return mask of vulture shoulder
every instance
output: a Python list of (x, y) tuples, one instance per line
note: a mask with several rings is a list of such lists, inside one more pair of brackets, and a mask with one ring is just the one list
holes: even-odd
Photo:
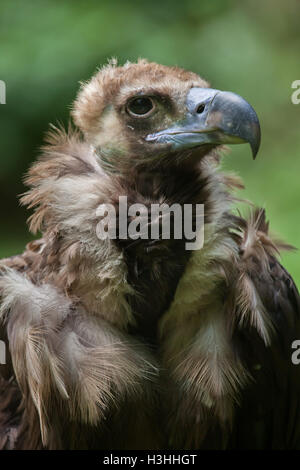
[[(28, 432), (30, 428), (28, 420), (31, 416), (35, 416), (35, 412), (32, 406), (30, 411), (30, 402), (26, 414), (25, 409), (25, 401), (16, 379), (9, 345), (6, 317), (7, 312), (4, 313), (2, 293), (0, 290), (0, 310), (1, 314), (0, 331), (0, 339), (5, 345), (5, 364), (0, 365), (0, 450), (27, 449), (38, 449), (42, 448), (39, 429), (37, 420), (33, 420), (30, 433)], [(0, 286), (1, 284), (1, 278), (7, 269), (11, 269), (21, 274), (26, 272), (29, 268), (31, 263), (24, 254), (0, 260)]]
[[(86, 311), (83, 304), (54, 284), (53, 279), (42, 277), (45, 258), (49, 253), (40, 254), (46, 241), (42, 239), (30, 243), (23, 255), (0, 261), (0, 338), (7, 346), (6, 364), (1, 368), (0, 381), (0, 449), (80, 449), (157, 447), (157, 431), (149, 409), (153, 409), (156, 393), (154, 382), (157, 375), (156, 362), (144, 345), (114, 326), (103, 318)], [(134, 413), (135, 406), (139, 408), (139, 415), (137, 420)], [(111, 433), (107, 433), (107, 427), (114, 429)], [(123, 431), (128, 426), (128, 432)]]
[[(257, 214), (255, 225), (257, 239), (252, 244), (252, 248), (247, 252), (247, 244), (250, 233), (246, 231), (242, 246), (241, 256), (246, 262), (246, 272), (256, 291), (257, 313), (269, 328), (269, 338), (264, 338), (259, 332), (259, 322), (250, 318), (250, 328), (237, 329), (234, 335), (237, 350), (241, 352), (241, 357), (253, 377), (241, 396), (240, 405), (237, 409), (236, 422), (230, 444), (233, 448), (292, 449), (300, 449), (300, 367), (292, 362), (293, 342), (300, 339), (300, 296), (293, 279), (275, 256), (280, 248), (287, 249), (292, 248), (282, 244), (273, 244), (268, 236), (268, 226), (265, 221), (265, 216), (263, 211)], [(258, 246), (262, 244), (263, 250)]]
[(273, 241), (269, 235), (264, 211), (258, 210), (247, 220), (237, 219), (237, 229), (221, 237), (221, 246), (215, 240), (212, 246), (194, 253), (180, 281), (173, 301), (160, 326), (163, 348), (162, 360), (170, 374), (171, 408), (178, 411), (171, 416), (167, 426), (173, 448), (242, 448), (273, 449), (300, 448), (300, 369), (292, 363), (292, 342), (300, 337), (300, 297), (293, 280), (277, 259), (279, 248), (291, 248)]

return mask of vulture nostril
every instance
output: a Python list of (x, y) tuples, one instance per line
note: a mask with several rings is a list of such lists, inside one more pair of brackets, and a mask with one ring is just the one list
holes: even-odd
[(199, 114), (203, 113), (205, 108), (205, 104), (200, 104), (197, 108), (196, 112)]

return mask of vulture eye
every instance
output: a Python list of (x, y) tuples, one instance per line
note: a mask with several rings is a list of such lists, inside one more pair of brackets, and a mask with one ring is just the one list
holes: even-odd
[(145, 117), (147, 116), (154, 110), (155, 106), (153, 100), (149, 97), (139, 97), (131, 99), (127, 106), (127, 110), (129, 114), (135, 117)]

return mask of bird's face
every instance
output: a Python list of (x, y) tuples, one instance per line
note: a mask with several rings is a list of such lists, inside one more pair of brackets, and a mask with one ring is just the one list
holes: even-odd
[(171, 165), (192, 157), (200, 158), (216, 146), (226, 143), (250, 143), (254, 158), (258, 150), (260, 142), (260, 128), (257, 116), (250, 104), (236, 94), (213, 89), (196, 74), (176, 68), (170, 68), (141, 61), (136, 64), (128, 64), (123, 67), (109, 66), (102, 70), (82, 89), (75, 103), (73, 114), (76, 123), (83, 131), (103, 160), (113, 166), (134, 165), (152, 162), (156, 165), (163, 164)]

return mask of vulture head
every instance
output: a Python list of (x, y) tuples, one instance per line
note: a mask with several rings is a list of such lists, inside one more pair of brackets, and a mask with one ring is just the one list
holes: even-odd
[(139, 167), (180, 165), (187, 162), (196, 161), (218, 145), (229, 143), (249, 143), (255, 158), (260, 144), (260, 127), (256, 113), (247, 101), (236, 94), (210, 88), (208, 83), (194, 73), (175, 67), (169, 67), (141, 60), (136, 63), (129, 63), (119, 67), (112, 63), (100, 70), (88, 83), (84, 84), (78, 95), (73, 108), (73, 117), (76, 125), (83, 131), (86, 140), (94, 146), (102, 162), (115, 169)]

